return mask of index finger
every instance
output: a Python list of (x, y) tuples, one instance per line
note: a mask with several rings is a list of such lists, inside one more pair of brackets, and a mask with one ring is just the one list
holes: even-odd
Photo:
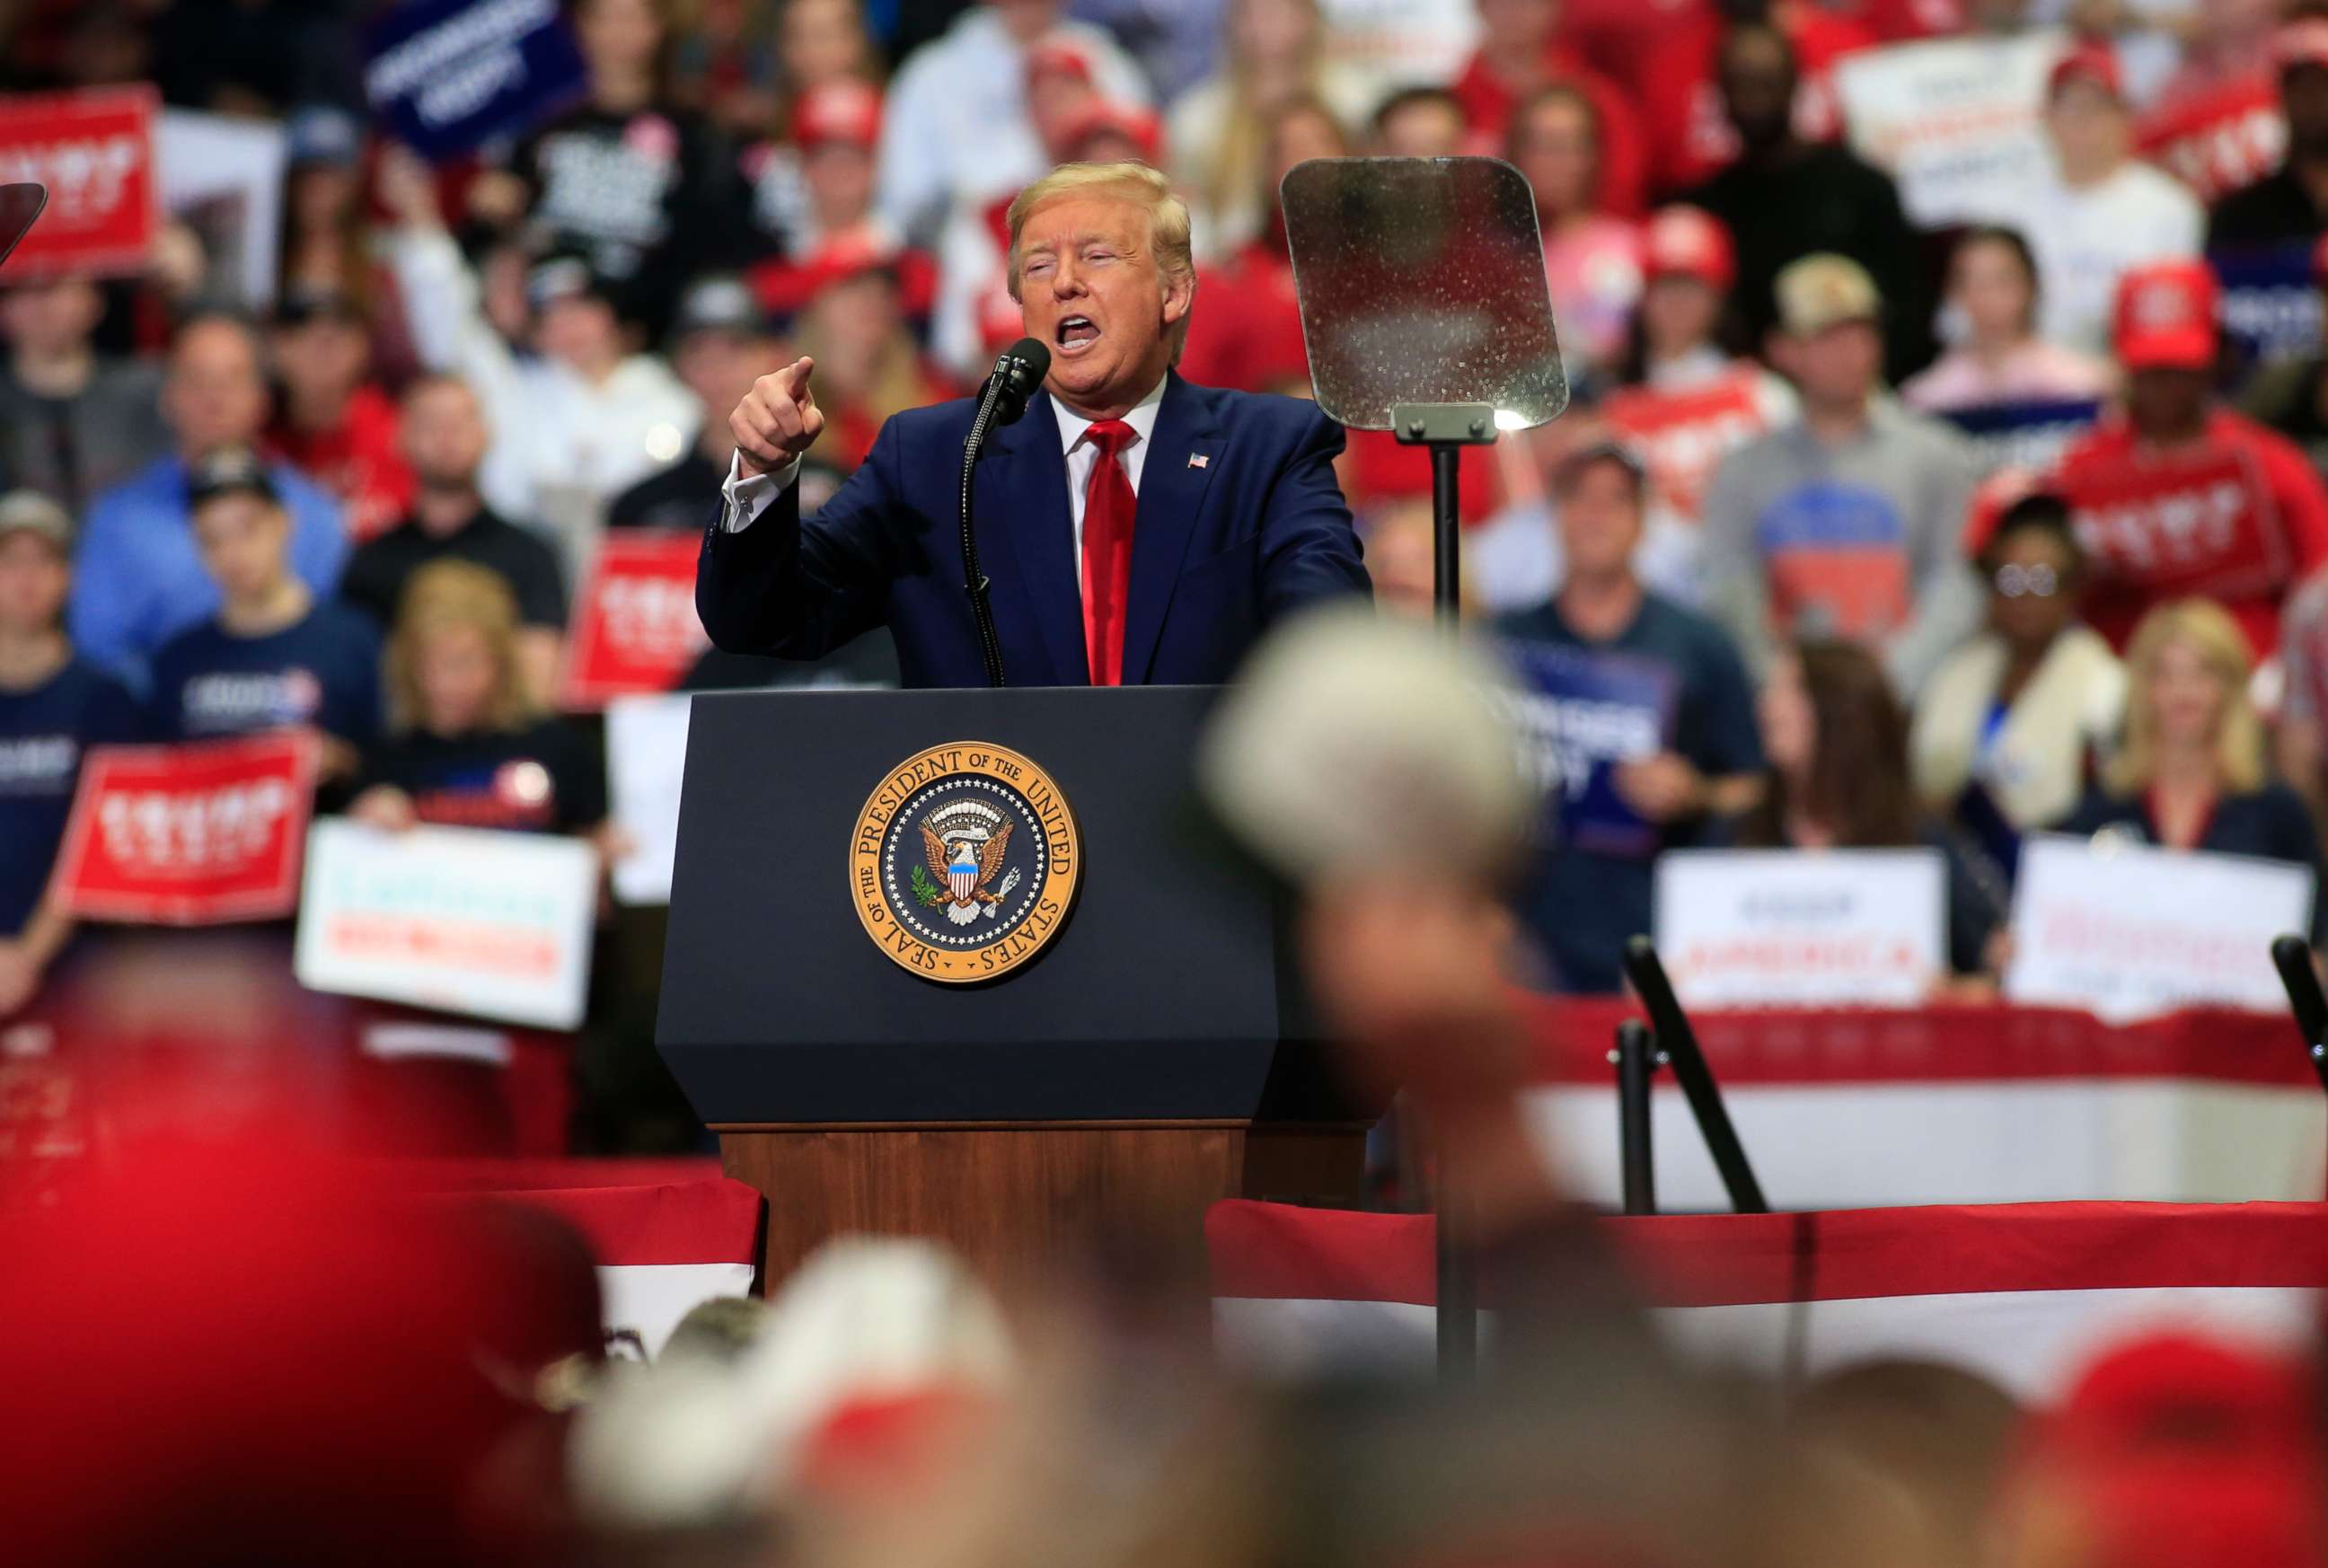
[(812, 356), (803, 356), (776, 372), (776, 379), (782, 390), (786, 394), (796, 398), (804, 391), (814, 365)]

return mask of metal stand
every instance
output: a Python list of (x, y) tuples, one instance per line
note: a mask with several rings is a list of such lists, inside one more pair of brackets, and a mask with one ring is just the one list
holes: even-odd
[(1652, 1144), (1651, 1084), (1654, 1069), (1664, 1063), (1647, 1027), (1638, 1019), (1628, 1019), (1617, 1026), (1615, 1048), (1610, 1056), (1617, 1069), (1622, 1210), (1626, 1216), (1648, 1216), (1657, 1213)]
[(2323, 992), (2307, 940), (2293, 934), (2277, 937), (2271, 944), (2271, 955), (2288, 997), (2291, 1011), (2302, 1037), (2309, 1061), (2324, 1091), (2328, 1091), (2328, 993)]
[[(1493, 408), (1484, 404), (1401, 404), (1392, 408), (1393, 429), (1401, 444), (1427, 446), (1432, 464), (1434, 535), (1434, 610), (1450, 634), (1459, 632), (1460, 621), (1460, 452), (1462, 446), (1489, 444), (1496, 438)], [(1476, 1376), (1478, 1328), (1477, 1272), (1468, 1249), (1469, 1210), (1458, 1169), (1459, 1157), (1433, 1129), (1436, 1160), (1436, 1340), (1438, 1366), (1442, 1381), (1463, 1381)]]
[[(1638, 1113), (1624, 1110), (1625, 1036), (1619, 1032), (1620, 1116), (1638, 1115), (1642, 1195), (1648, 1206), (1638, 1211), (1633, 1207), (1634, 1180), (1629, 1165), (1625, 1177), (1626, 1213), (1654, 1212), (1653, 1191), (1648, 1179), (1647, 1075), (1655, 1066), (1670, 1065), (1686, 1099), (1736, 1213), (1770, 1212), (1697, 1040), (1649, 938), (1636, 935), (1626, 944), (1625, 969), (1649, 1016), (1657, 1049), (1653, 1057), (1642, 1049)], [(1625, 1127), (1629, 1148), (1635, 1129)]]

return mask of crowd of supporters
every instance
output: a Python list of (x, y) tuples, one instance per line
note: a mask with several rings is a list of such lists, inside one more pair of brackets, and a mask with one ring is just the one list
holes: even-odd
[[(23, 91), (153, 81), (171, 107), (280, 125), (286, 156), (271, 286), (172, 221), (140, 275), (22, 277), (0, 294), (0, 1009), (23, 1005), (68, 935), (40, 898), (80, 752), (95, 744), (312, 726), (325, 737), (322, 803), (384, 823), (436, 821), (577, 834), (612, 848), (599, 726), (557, 713), (553, 675), (577, 576), (611, 532), (703, 528), (730, 456), (725, 413), (756, 373), (809, 352), (830, 428), (803, 476), (810, 505), (847, 476), (887, 415), (963, 390), (1018, 329), (1001, 227), (1009, 196), (1056, 161), (1137, 158), (1166, 170), (1195, 211), (1200, 288), (1180, 371), (1199, 382), (1305, 394), (1309, 372), (1276, 183), (1302, 159), (1354, 153), (1502, 155), (1533, 189), (1573, 405), (1564, 418), (1466, 459), (1467, 602), (1521, 649), (1645, 662), (1670, 687), (1659, 749), (1553, 765), (1603, 766), (1640, 831), (1620, 845), (1554, 831), (1522, 896), (1548, 988), (1612, 989), (1619, 943), (1647, 924), (1651, 864), (1670, 845), (1938, 846), (1949, 864), (1952, 963), (1969, 983), (1995, 978), (2020, 835), (2064, 824), (2317, 865), (2328, 698), (2328, 358), (2315, 340), (2254, 344), (2233, 299), (2256, 265), (2294, 263), (2299, 317), (2315, 320), (2328, 202), (2328, 14), (2258, 3), (2114, 6), (2026, 0), (1830, 0), (1629, 6), (1594, 0), (1224, 0), (1220, 5), (574, 2), (584, 93), (520, 138), (432, 165), (386, 136), (363, 103), (364, 4), (171, 0), (18, 8), (0, 78)], [(1427, 461), (1382, 434), (1354, 433), (1339, 467), (1386, 605), (1428, 599)], [(1896, 127), (1901, 74), (1960, 57), (1977, 63), (1987, 143), (1938, 146)], [(884, 679), (887, 652), (868, 642), (813, 670), (712, 656), (700, 684)]]

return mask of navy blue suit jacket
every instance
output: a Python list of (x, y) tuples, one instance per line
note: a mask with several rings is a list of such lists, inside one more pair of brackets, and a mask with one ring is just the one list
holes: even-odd
[[(1224, 682), (1263, 630), (1288, 613), (1327, 597), (1371, 592), (1349, 512), (1330, 465), (1344, 446), (1341, 429), (1305, 400), (1197, 387), (1172, 374), (1161, 400), (1139, 485), (1122, 666), (1125, 684)], [(865, 463), (810, 521), (799, 519), (797, 486), (788, 487), (743, 531), (708, 530), (696, 580), (698, 612), (714, 643), (731, 652), (816, 659), (878, 624), (891, 628), (906, 687), (982, 686), (985, 674), (962, 579), (957, 512), (962, 449), (974, 415), (974, 399), (902, 412), (885, 422)], [(1060, 430), (1047, 394), (1037, 393), (1018, 420), (990, 436), (974, 483), (978, 540), (1009, 685), (1087, 684), (1080, 580)]]

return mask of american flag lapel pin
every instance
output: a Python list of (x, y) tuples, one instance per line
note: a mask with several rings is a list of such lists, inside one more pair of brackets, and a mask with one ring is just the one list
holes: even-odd
[(1187, 461), (1187, 466), (1194, 469), (1207, 469), (1209, 459), (1208, 455), (1198, 453), (1190, 453)]

